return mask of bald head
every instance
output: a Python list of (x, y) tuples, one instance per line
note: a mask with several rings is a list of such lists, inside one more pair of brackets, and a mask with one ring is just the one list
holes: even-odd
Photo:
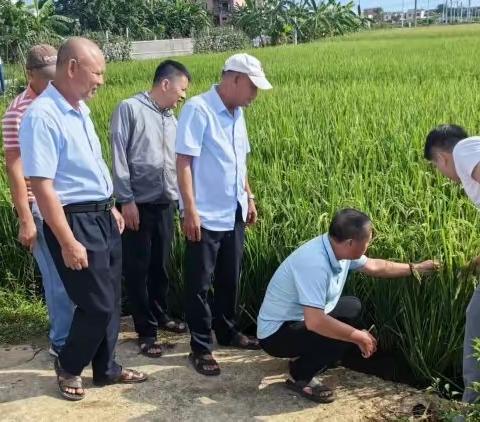
[(98, 87), (103, 84), (103, 75), (105, 71), (105, 60), (102, 52), (98, 46), (90, 40), (80, 37), (71, 37), (59, 49), (57, 59), (57, 68), (55, 81), (55, 85), (59, 90), (72, 105), (76, 106), (80, 100), (88, 100), (95, 94)]
[(78, 60), (76, 61), (101, 57), (103, 60), (103, 54), (97, 44), (87, 38), (79, 37), (71, 37), (60, 46), (57, 57), (57, 67), (63, 67), (68, 64), (70, 60)]

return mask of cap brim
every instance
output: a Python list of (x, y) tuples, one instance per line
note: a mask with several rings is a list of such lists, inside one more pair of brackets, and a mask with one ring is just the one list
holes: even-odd
[(265, 77), (255, 76), (249, 76), (250, 79), (256, 87), (262, 90), (267, 90), (272, 89), (272, 85), (269, 82)]

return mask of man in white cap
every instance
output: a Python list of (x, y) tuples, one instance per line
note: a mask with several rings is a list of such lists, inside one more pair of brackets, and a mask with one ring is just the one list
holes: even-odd
[[(177, 175), (181, 195), (180, 203), (183, 219), (182, 228), (187, 240), (185, 263), (186, 317), (191, 333), (191, 353), (189, 358), (197, 372), (206, 375), (220, 375), (220, 368), (213, 356), (212, 320), (218, 344), (250, 349), (259, 348), (258, 340), (244, 335), (237, 330), (235, 320), (239, 279), (244, 246), (245, 224), (254, 224), (258, 218), (253, 196), (248, 182), (246, 162), (250, 147), (242, 108), (250, 105), (256, 97), (258, 89), (272, 89), (271, 85), (266, 78), (260, 63), (256, 58), (246, 54), (236, 54), (227, 59), (224, 65), (221, 82), (208, 91), (187, 101), (180, 115), (177, 131)], [(208, 294), (213, 282), (213, 310), (209, 306)]]

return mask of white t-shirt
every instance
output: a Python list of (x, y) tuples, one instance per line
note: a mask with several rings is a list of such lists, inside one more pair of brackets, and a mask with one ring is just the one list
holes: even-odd
[(480, 137), (478, 136), (467, 138), (459, 142), (453, 149), (453, 159), (456, 170), (466, 194), (476, 206), (480, 207), (480, 183), (473, 179), (472, 173), (476, 166), (476, 165), (480, 163)]

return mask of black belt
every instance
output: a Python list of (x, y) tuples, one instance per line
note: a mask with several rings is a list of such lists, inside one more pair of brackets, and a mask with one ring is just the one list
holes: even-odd
[(98, 212), (102, 212), (109, 211), (113, 208), (114, 204), (113, 198), (108, 198), (110, 199), (97, 202), (90, 202), (71, 204), (67, 205), (63, 207), (65, 213), (79, 213)]

